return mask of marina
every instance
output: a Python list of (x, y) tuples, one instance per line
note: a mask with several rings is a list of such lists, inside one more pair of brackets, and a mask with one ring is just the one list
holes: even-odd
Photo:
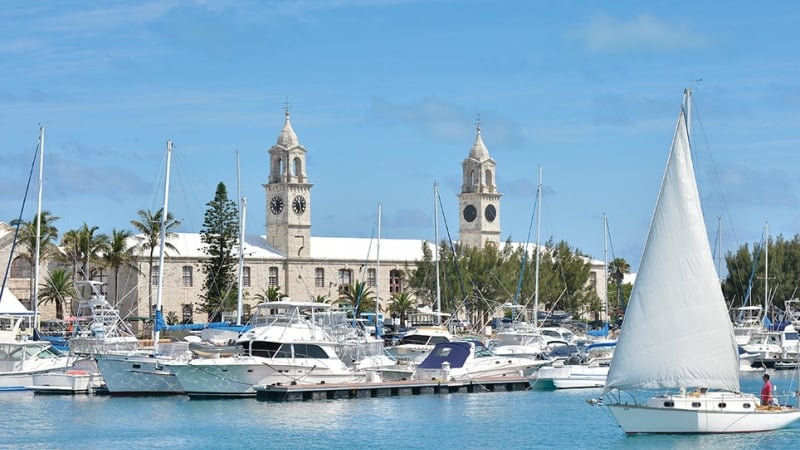
[[(766, 433), (726, 435), (645, 435), (627, 436), (615, 423), (606, 408), (588, 406), (586, 400), (600, 394), (600, 389), (581, 390), (487, 392), (470, 394), (414, 395), (278, 403), (251, 399), (221, 400), (191, 400), (185, 396), (153, 397), (118, 397), (99, 395), (51, 396), (23, 391), (0, 394), (0, 407), (11, 420), (3, 423), (4, 438), (0, 448), (131, 448), (247, 448), (260, 447), (277, 448), (470, 449), (577, 448), (607, 449), (630, 448), (708, 448), (749, 449), (794, 448), (800, 433), (800, 425), (794, 424), (782, 430)], [(773, 376), (777, 391), (783, 393), (798, 388), (795, 379), (785, 370)], [(742, 389), (748, 392), (757, 392), (760, 387), (760, 373), (742, 375)]]

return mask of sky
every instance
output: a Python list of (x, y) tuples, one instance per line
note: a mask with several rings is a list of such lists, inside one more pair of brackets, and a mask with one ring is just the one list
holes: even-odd
[[(476, 122), (496, 167), (503, 240), (536, 242), (533, 217), (540, 166), (542, 175), (541, 241), (560, 240), (597, 259), (622, 257), (637, 269), (685, 88), (694, 89), (694, 158), (712, 247), (721, 229), (723, 253), (760, 240), (767, 222), (770, 235), (791, 238), (800, 230), (798, 207), (800, 156), (800, 6), (792, 1), (758, 2), (393, 0), (199, 1), (144, 0), (137, 2), (4, 2), (0, 28), (0, 222), (19, 217), (42, 124), (45, 128), (42, 208), (61, 218), (55, 224), (61, 232), (88, 224), (106, 233), (130, 227), (139, 210), (157, 210), (162, 204), (167, 140), (174, 141), (169, 209), (182, 223), (178, 231), (198, 232), (218, 182), (224, 182), (232, 199), (247, 197), (247, 234), (265, 234), (268, 149), (277, 141), (288, 103), (293, 127), (308, 154), (313, 236), (374, 237), (378, 205), (382, 212), (381, 238), (434, 239), (433, 186), (437, 182), (450, 238), (457, 240), (461, 167), (475, 139)], [(36, 214), (36, 167), (22, 218), (29, 220)], [(607, 217), (609, 238), (604, 239), (603, 214)], [(449, 236), (440, 218), (440, 239)]]

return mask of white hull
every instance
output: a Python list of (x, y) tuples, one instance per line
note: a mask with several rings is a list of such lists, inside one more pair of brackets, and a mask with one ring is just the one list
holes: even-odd
[(115, 395), (167, 395), (182, 394), (184, 390), (173, 372), (163, 365), (163, 361), (147, 356), (132, 354), (102, 354), (96, 356), (97, 364), (103, 379), (110, 394)]
[(417, 368), (413, 375), (413, 379), (420, 380), (436, 380), (457, 381), (496, 377), (521, 377), (530, 375), (538, 368), (545, 364), (549, 364), (549, 361), (541, 361), (525, 358), (493, 357), (481, 358), (473, 364), (465, 365), (464, 367), (452, 369), (429, 369)]
[(32, 385), (27, 388), (37, 393), (69, 394), (84, 393), (90, 393), (103, 386), (101, 374), (97, 373), (92, 373), (81, 370), (70, 370), (66, 371), (52, 372), (33, 375), (32, 380)]
[[(366, 374), (345, 369), (340, 360), (306, 359), (282, 362), (281, 360), (255, 357), (245, 357), (243, 358), (226, 358), (193, 360), (188, 363), (165, 365), (176, 375), (186, 394), (192, 397), (239, 397), (256, 396), (254, 385), (302, 384), (327, 384), (363, 382)], [(329, 367), (332, 362), (335, 367)]]
[(540, 368), (529, 380), (531, 387), (538, 389), (571, 389), (604, 387), (608, 372), (608, 366), (559, 365), (561, 366), (549, 366)]
[(786, 426), (800, 418), (800, 409), (785, 407), (773, 407), (765, 410), (758, 407), (758, 399), (753, 395), (724, 392), (716, 392), (701, 395), (692, 394), (654, 397), (644, 405), (609, 404), (608, 407), (622, 429), (628, 434), (637, 433), (726, 433), (759, 432), (779, 429)]

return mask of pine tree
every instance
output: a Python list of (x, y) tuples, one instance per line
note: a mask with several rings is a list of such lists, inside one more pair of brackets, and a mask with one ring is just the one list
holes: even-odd
[(200, 233), (205, 252), (209, 257), (203, 264), (204, 279), (202, 301), (199, 310), (207, 313), (210, 321), (219, 320), (222, 312), (235, 310), (237, 297), (236, 269), (238, 242), (238, 214), (235, 202), (229, 199), (224, 183), (220, 182), (217, 187), (214, 199), (207, 204), (208, 208), (205, 213), (203, 227)]

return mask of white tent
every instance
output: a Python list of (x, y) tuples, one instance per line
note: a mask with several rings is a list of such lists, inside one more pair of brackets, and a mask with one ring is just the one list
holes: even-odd
[(32, 314), (32, 312), (25, 308), (12, 292), (5, 286), (0, 297), (0, 314)]

